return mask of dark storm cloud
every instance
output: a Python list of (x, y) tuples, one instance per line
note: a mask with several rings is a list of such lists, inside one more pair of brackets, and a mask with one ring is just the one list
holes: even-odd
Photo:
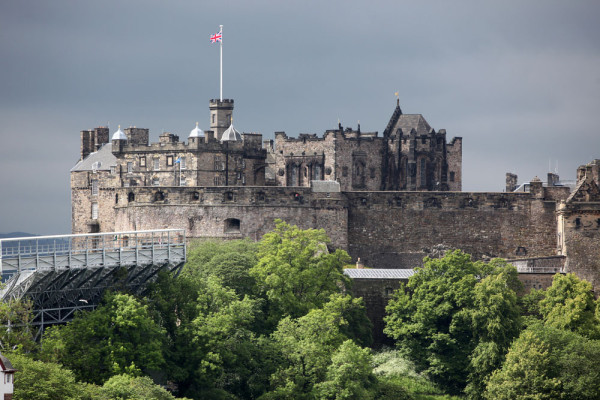
[(557, 159), (561, 176), (572, 179), (577, 166), (600, 156), (600, 137), (597, 133), (600, 84), (600, 5), (595, 1), (515, 1), (491, 2), (470, 1), (372, 2), (344, 1), (316, 2), (241, 1), (219, 2), (131, 0), (130, 1), (24, 1), (0, 3), (0, 221), (0, 232), (22, 230), (39, 233), (62, 233), (70, 231), (69, 170), (79, 158), (79, 130), (110, 124), (112, 133), (118, 124), (150, 128), (153, 141), (165, 129), (185, 138), (197, 120), (205, 128), (208, 124), (208, 99), (218, 97), (218, 46), (208, 44), (208, 36), (224, 24), (224, 96), (236, 99), (235, 125), (245, 131), (259, 131), (268, 139), (275, 131), (320, 133), (336, 126), (338, 117), (344, 124), (382, 132), (395, 106), (394, 91), (400, 91), (402, 109), (408, 113), (422, 113), (435, 129), (446, 128), (449, 136), (463, 136), (464, 190), (502, 191), (505, 171), (517, 172), (522, 180), (545, 176), (549, 159), (554, 170)]

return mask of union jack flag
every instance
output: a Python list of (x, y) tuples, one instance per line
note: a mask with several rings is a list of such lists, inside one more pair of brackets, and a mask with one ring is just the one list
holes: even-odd
[(222, 40), (222, 31), (219, 32), (215, 34), (210, 36), (210, 42), (212, 43), (221, 42)]

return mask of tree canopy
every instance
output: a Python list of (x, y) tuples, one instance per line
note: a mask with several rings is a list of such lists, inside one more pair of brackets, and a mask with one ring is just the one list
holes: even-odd
[(469, 392), (472, 397), (478, 397), (486, 377), (502, 363), (504, 355), (512, 339), (519, 333), (520, 327), (519, 313), (514, 290), (518, 285), (515, 268), (500, 260), (494, 260), (488, 264), (472, 261), (469, 255), (456, 250), (440, 259), (425, 259), (424, 267), (417, 269), (415, 274), (409, 279), (407, 287), (399, 289), (388, 304), (385, 333), (397, 340), (398, 347), (416, 364), (418, 369), (428, 374), (437, 383), (452, 393), (461, 393), (469, 383)]
[(600, 341), (591, 340), (572, 332), (537, 323), (527, 328), (511, 346), (503, 366), (493, 373), (487, 385), (486, 398), (495, 400), (556, 399), (575, 399), (588, 400), (597, 399), (600, 392), (600, 370), (596, 367), (600, 358)]
[(318, 308), (327, 302), (331, 294), (340, 292), (349, 285), (349, 280), (343, 273), (343, 268), (350, 260), (348, 254), (340, 248), (331, 253), (326, 246), (331, 242), (324, 230), (309, 229), (304, 230), (276, 219), (276, 227), (272, 232), (265, 234), (259, 243), (258, 262), (249, 272), (256, 281), (258, 293), (267, 299), (269, 307), (267, 318), (274, 324), (283, 317), (288, 316), (294, 318), (304, 315), (312, 309)]

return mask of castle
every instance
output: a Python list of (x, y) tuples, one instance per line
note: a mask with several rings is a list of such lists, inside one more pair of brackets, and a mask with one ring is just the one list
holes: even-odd
[(412, 268), (421, 264), (423, 257), (439, 246), (462, 249), (477, 259), (508, 258), (517, 266), (527, 287), (548, 287), (554, 272), (574, 272), (597, 287), (600, 283), (600, 159), (578, 168), (577, 187), (561, 186), (553, 174), (545, 185), (540, 179), (531, 180), (525, 191), (516, 191), (516, 176), (507, 175), (507, 192), (462, 192), (462, 138), (456, 137), (447, 142), (445, 129), (434, 131), (421, 114), (404, 114), (397, 103), (383, 134), (338, 126), (322, 135), (300, 134), (296, 139), (276, 131), (274, 140), (263, 141), (260, 134), (239, 132), (233, 125), (234, 100), (210, 100), (210, 129), (205, 131), (196, 126), (184, 142), (172, 133), (161, 133), (158, 143), (149, 143), (149, 130), (134, 127), (119, 129), (110, 136), (107, 127), (81, 131), (81, 159), (71, 170), (72, 233), (123, 231), (165, 228), (184, 228), (189, 238), (251, 238), (257, 240), (274, 227), (274, 219), (279, 218), (303, 228), (324, 228), (332, 240), (333, 247), (346, 249), (352, 257), (374, 268)]

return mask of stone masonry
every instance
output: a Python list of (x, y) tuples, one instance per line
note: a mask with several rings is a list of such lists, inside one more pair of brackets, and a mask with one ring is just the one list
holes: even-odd
[[(193, 130), (185, 142), (169, 132), (161, 134), (158, 143), (149, 143), (147, 129), (132, 127), (115, 133), (110, 141), (108, 129), (103, 127), (81, 132), (81, 160), (71, 171), (72, 233), (168, 228), (184, 228), (189, 238), (250, 238), (257, 240), (274, 227), (274, 219), (279, 218), (303, 228), (324, 228), (332, 240), (332, 247), (346, 249), (355, 260), (360, 257), (369, 268), (412, 268), (421, 264), (423, 256), (436, 246), (461, 249), (480, 259), (498, 257), (523, 260), (544, 259), (560, 263), (560, 272), (573, 271), (598, 287), (600, 283), (600, 161), (596, 160), (578, 169), (578, 185), (574, 191), (559, 185), (557, 176), (548, 177), (552, 184), (545, 187), (537, 178), (530, 182), (525, 192), (515, 192), (516, 175), (507, 176), (506, 192), (480, 193), (462, 192), (462, 138), (458, 137), (446, 142), (446, 130), (435, 131), (420, 114), (403, 114), (398, 103), (383, 134), (339, 126), (323, 135), (302, 134), (295, 138), (276, 131), (274, 141), (266, 141), (263, 148), (262, 134), (236, 132), (233, 127), (233, 100), (210, 100), (211, 130)], [(549, 278), (533, 267), (526, 279), (530, 287), (549, 285)]]

